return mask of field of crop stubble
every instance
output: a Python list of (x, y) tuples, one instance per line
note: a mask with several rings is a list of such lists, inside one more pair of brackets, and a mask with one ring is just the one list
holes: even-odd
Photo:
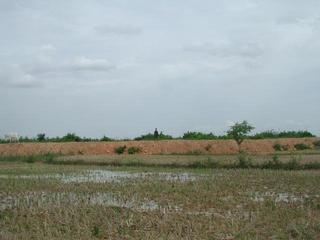
[[(158, 166), (109, 166), (83, 165), (71, 165), (35, 163), (15, 163), (2, 161), (0, 167), (0, 239), (204, 239), (320, 239), (320, 170), (294, 170), (296, 171), (261, 169), (218, 169), (198, 168), (180, 166), (173, 168)], [(166, 158), (168, 162), (188, 163), (206, 158), (205, 156), (143, 156), (143, 161), (161, 162)], [(134, 161), (134, 156), (122, 156), (122, 161)], [(96, 161), (103, 161), (104, 156), (92, 158)], [(311, 155), (314, 162), (318, 155)], [(256, 157), (253, 161), (261, 161)], [(81, 156), (82, 160), (87, 157)]]

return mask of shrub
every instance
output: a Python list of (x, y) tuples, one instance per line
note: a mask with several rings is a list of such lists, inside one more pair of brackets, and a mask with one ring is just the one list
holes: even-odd
[(125, 144), (124, 146), (120, 146), (115, 148), (114, 151), (115, 153), (119, 154), (123, 154), (125, 152), (126, 146)]
[(270, 131), (266, 131), (259, 133), (255, 134), (255, 135), (250, 137), (250, 138), (254, 139), (258, 139), (275, 138), (302, 138), (309, 137), (313, 137), (315, 136), (311, 133), (307, 131), (287, 131), (277, 132), (273, 130), (268, 130)]
[(273, 145), (274, 150), (277, 151), (282, 151), (282, 145), (278, 143), (277, 143)]
[(281, 167), (281, 163), (279, 159), (279, 156), (276, 154), (275, 153), (272, 157), (272, 160), (268, 161), (267, 163), (262, 166), (262, 168), (273, 169), (280, 169)]
[(185, 132), (182, 138), (184, 139), (193, 140), (204, 140), (217, 139), (218, 137), (212, 133), (208, 133), (194, 132), (189, 132), (189, 130), (186, 134)]
[(36, 162), (36, 157), (33, 155), (29, 155), (31, 156), (27, 156), (25, 160), (25, 162), (29, 163), (33, 163)]
[(46, 140), (45, 137), (45, 133), (40, 133), (38, 134), (37, 135), (37, 141), (42, 142), (40, 141), (45, 141)]
[(209, 150), (213, 147), (211, 146), (213, 145), (209, 144), (205, 146), (205, 150), (207, 151), (211, 151)]
[(102, 232), (100, 228), (98, 226), (94, 226), (92, 230), (92, 236), (95, 237), (99, 237), (100, 238), (102, 233), (100, 232)]
[(140, 153), (142, 151), (141, 147), (129, 147), (128, 150), (128, 154), (133, 154)]
[(65, 142), (78, 142), (82, 140), (81, 137), (78, 136), (74, 133), (68, 133), (60, 139), (60, 141)]
[(313, 142), (313, 144), (316, 149), (320, 149), (320, 140), (316, 140), (318, 141)]
[(285, 168), (289, 170), (295, 170), (300, 168), (300, 162), (301, 156), (300, 156), (299, 160), (296, 156), (292, 155), (290, 161), (286, 164)]
[(288, 145), (282, 145), (278, 143), (277, 143), (273, 145), (274, 150), (277, 151), (288, 151), (289, 147)]
[(58, 154), (48, 153), (46, 154), (44, 154), (43, 157), (43, 162), (48, 163), (49, 163), (49, 164), (54, 162), (55, 155), (56, 157), (57, 155)]
[(303, 143), (298, 143), (300, 144), (296, 144), (294, 145), (295, 149), (299, 151), (300, 150), (305, 150), (310, 149), (310, 146), (307, 145)]
[(191, 151), (189, 151), (184, 155), (199, 155), (203, 154), (201, 150), (197, 149)]
[(236, 167), (244, 168), (248, 168), (252, 166), (252, 161), (251, 159), (246, 152), (242, 151), (238, 154), (238, 166)]
[(154, 134), (150, 133), (143, 135), (139, 136), (141, 137), (137, 137), (133, 140), (138, 140), (136, 141), (143, 140), (168, 140), (173, 139), (173, 137), (169, 135), (166, 135), (161, 132), (158, 136), (159, 137), (155, 138)]
[(112, 141), (114, 140), (106, 136), (104, 136), (99, 140), (102, 141)]

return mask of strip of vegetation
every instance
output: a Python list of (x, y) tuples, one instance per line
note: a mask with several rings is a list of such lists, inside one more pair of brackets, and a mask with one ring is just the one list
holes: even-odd
[(301, 170), (320, 169), (320, 162), (312, 162), (302, 163), (302, 159), (301, 155), (291, 155), (290, 160), (285, 162), (279, 160), (279, 155), (274, 155), (271, 160), (260, 163), (252, 163), (254, 162), (251, 156), (243, 152), (238, 155), (236, 162), (229, 163), (223, 161), (219, 161), (211, 156), (204, 160), (198, 160), (188, 163), (179, 163), (175, 162), (171, 163), (151, 162), (146, 162), (138, 159), (124, 160), (114, 160), (106, 162), (96, 161), (87, 161), (78, 159), (70, 160), (61, 160), (60, 155), (50, 153), (41, 155), (19, 156), (0, 156), (0, 162), (12, 162), (35, 163), (55, 164), (62, 165), (87, 165), (106, 166), (129, 167), (153, 167), (176, 168), (197, 168), (220, 169), (262, 169), (285, 170)]
[(28, 155), (24, 156), (18, 155), (14, 156), (8, 155), (0, 155), (0, 162), (17, 162), (34, 163), (38, 162), (45, 163), (53, 163), (55, 158), (59, 156), (61, 156), (61, 154), (45, 153), (47, 154), (35, 155)]
[(106, 162), (87, 162), (83, 160), (64, 161), (62, 160), (55, 160), (50, 164), (73, 165), (91, 165), (102, 166), (125, 167), (152, 167), (175, 168), (193, 168), (216, 169), (261, 169), (284, 170), (303, 170), (320, 169), (320, 162), (301, 163), (297, 160), (293, 159), (288, 162), (276, 162), (272, 161), (259, 164), (251, 164), (250, 160), (244, 159), (236, 163), (232, 164), (224, 164), (209, 158), (207, 161), (196, 161), (186, 165), (182, 165), (175, 163), (165, 164), (149, 163), (145, 163), (137, 160), (125, 162), (116, 161)]
[(294, 146), (296, 150), (300, 151), (307, 150), (311, 149), (311, 147), (303, 143), (297, 143), (299, 144), (295, 144)]
[(320, 140), (317, 141), (316, 140), (313, 144), (316, 149), (320, 149)]
[(176, 139), (173, 136), (164, 134), (161, 132), (157, 135), (150, 133), (134, 138), (134, 140), (140, 141), (141, 140), (169, 140)]
[[(117, 140), (104, 136), (100, 139), (96, 138), (91, 138), (81, 137), (73, 133), (68, 133), (62, 137), (52, 137), (54, 138), (46, 137), (46, 133), (39, 133), (36, 137), (32, 138), (24, 137), (10, 136), (6, 139), (0, 139), (0, 143), (19, 142), (93, 142), (102, 141), (100, 142), (113, 141), (129, 141), (132, 139), (127, 139)], [(146, 141), (151, 140), (171, 140), (175, 139), (194, 140), (220, 140), (235, 139), (231, 133), (230, 135), (230, 130), (224, 135), (216, 135), (212, 132), (208, 133), (196, 132), (189, 131), (184, 133), (182, 137), (174, 137), (170, 135), (166, 134), (162, 132), (158, 133), (156, 129), (154, 133), (149, 133), (135, 138), (133, 139), (138, 141), (142, 140)], [(272, 130), (271, 130), (249, 135), (245, 134), (241, 139), (267, 139), (290, 138), (302, 138), (315, 137), (315, 135), (307, 131), (283, 131), (279, 132)], [(244, 126), (251, 127), (249, 132), (255, 128), (246, 122), (248, 121), (244, 121), (241, 123), (237, 123), (229, 128), (232, 129), (233, 127)], [(319, 147), (320, 143), (315, 143), (315, 146)]]

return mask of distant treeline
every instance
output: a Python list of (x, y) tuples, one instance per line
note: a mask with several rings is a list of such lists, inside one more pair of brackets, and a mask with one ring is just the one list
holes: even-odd
[[(187, 131), (189, 132), (184, 133), (182, 137), (174, 137), (170, 135), (164, 134), (161, 132), (157, 137), (152, 133), (150, 133), (134, 138), (134, 140), (171, 140), (175, 139), (180, 140), (223, 140), (232, 139), (232, 137), (228, 135), (216, 135), (212, 133), (193, 132)], [(122, 139), (118, 140), (114, 139), (104, 136), (101, 138), (89, 138), (81, 137), (73, 133), (69, 133), (62, 137), (56, 137), (52, 138), (48, 137), (43, 133), (36, 135), (38, 136), (33, 138), (23, 137), (19, 137), (19, 142), (76, 142), (111, 141), (127, 141), (133, 139)], [(283, 138), (297, 138), (314, 137), (316, 136), (307, 131), (283, 131), (279, 132), (271, 130), (258, 133), (247, 137), (247, 139), (260, 139)], [(11, 140), (0, 139), (0, 143), (7, 143)]]

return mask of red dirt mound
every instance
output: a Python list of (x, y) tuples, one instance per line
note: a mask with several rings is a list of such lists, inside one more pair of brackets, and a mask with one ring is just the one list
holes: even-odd
[[(135, 141), (113, 142), (81, 142), (59, 143), (20, 143), (0, 144), (0, 155), (32, 155), (48, 153), (59, 153), (67, 155), (76, 155), (80, 154), (89, 155), (114, 154), (114, 150), (116, 147), (126, 145), (128, 148), (133, 146), (142, 148), (142, 154), (184, 154), (193, 153), (214, 154), (218, 155), (223, 154), (232, 154), (237, 153), (238, 149), (237, 144), (232, 140), (168, 140), (166, 141)], [(303, 143), (313, 147), (313, 143), (317, 138), (290, 138), (288, 139), (276, 139), (254, 140), (247, 140), (243, 142), (242, 149), (253, 154), (266, 154), (274, 152), (273, 145), (276, 143), (289, 146), (289, 150), (294, 150), (294, 144)]]

